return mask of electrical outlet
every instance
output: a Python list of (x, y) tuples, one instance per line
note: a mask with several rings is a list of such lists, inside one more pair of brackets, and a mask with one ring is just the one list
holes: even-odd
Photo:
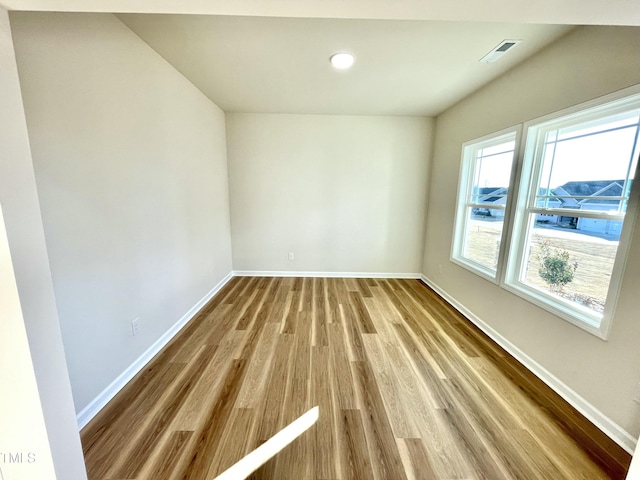
[(295, 260), (295, 256), (294, 252), (289, 252), (288, 255), (288, 259), (291, 260)]
[(131, 321), (131, 332), (132, 336), (135, 336), (139, 334), (140, 332), (139, 318), (135, 318), (135, 319)]

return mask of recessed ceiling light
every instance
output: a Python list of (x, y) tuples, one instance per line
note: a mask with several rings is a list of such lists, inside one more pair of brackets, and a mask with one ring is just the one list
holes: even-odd
[(330, 61), (334, 68), (339, 69), (348, 69), (353, 65), (355, 58), (352, 54), (343, 52), (339, 53), (336, 53), (330, 57)]

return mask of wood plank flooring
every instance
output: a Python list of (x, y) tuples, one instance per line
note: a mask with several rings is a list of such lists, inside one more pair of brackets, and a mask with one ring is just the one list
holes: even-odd
[(252, 479), (305, 480), (369, 479), (382, 480), (467, 479), (623, 479), (630, 457), (420, 281), (412, 280), (235, 277), (177, 337), (104, 408), (81, 433), (89, 480), (161, 479), (210, 480), (314, 405), (321, 407), (318, 423), (253, 475)]

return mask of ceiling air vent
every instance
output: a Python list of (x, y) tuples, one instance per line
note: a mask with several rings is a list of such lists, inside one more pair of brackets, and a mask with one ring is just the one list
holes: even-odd
[(520, 40), (503, 40), (503, 41), (482, 58), (481, 57), (480, 62), (487, 63), (492, 63), (496, 61), (501, 57), (508, 51), (512, 49), (522, 41)]

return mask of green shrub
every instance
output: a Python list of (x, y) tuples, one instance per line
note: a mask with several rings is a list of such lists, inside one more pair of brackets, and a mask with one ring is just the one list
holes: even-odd
[(541, 251), (538, 257), (540, 264), (538, 272), (540, 276), (549, 286), (550, 291), (557, 293), (561, 292), (564, 286), (573, 280), (575, 272), (578, 267), (578, 262), (570, 262), (570, 256), (568, 251), (555, 249), (552, 253), (550, 246), (550, 242), (546, 240), (540, 246)]

